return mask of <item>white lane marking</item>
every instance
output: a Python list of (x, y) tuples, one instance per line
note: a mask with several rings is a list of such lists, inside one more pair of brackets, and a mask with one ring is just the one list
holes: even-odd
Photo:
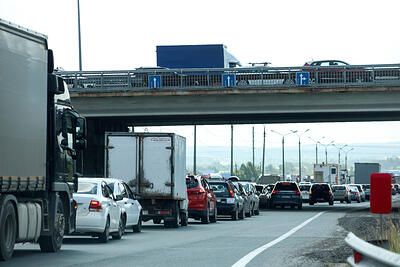
[(273, 246), (287, 238), (292, 235), (306, 225), (312, 221), (326, 212), (327, 211), (324, 211), (317, 214), (311, 218), (305, 221), (301, 224), (295, 227), (286, 233), (284, 234), (272, 241), (252, 251), (243, 257), (238, 261), (234, 264), (233, 263), (232, 267), (242, 267), (246, 266), (249, 262), (259, 254), (265, 250)]

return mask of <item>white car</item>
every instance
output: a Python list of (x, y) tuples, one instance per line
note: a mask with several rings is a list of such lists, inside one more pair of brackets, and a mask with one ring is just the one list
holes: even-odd
[(309, 192), (311, 187), (311, 183), (307, 184), (309, 183), (299, 183), (299, 187), (302, 198), (302, 202), (309, 202), (309, 198), (310, 198)]
[(131, 228), (135, 232), (141, 232), (142, 226), (142, 207), (138, 201), (137, 201), (135, 196), (132, 192), (130, 188), (124, 181), (116, 179), (106, 178), (107, 183), (113, 191), (117, 199), (121, 199), (117, 201), (117, 202), (122, 211), (124, 220), (125, 220), (125, 224), (126, 228)]
[(110, 233), (113, 239), (121, 239), (124, 232), (124, 221), (122, 217), (122, 212), (118, 205), (112, 190), (107, 184), (105, 178), (79, 178), (78, 183), (78, 192), (73, 194), (73, 198), (77, 202), (76, 223), (76, 229), (75, 234), (98, 236), (100, 242), (104, 243), (108, 242)]

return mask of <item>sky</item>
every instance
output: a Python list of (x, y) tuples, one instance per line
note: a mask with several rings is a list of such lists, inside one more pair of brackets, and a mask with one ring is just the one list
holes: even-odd
[[(225, 44), (230, 52), (245, 65), (250, 62), (270, 61), (273, 66), (299, 66), (310, 60), (337, 59), (354, 64), (379, 64), (400, 63), (400, 37), (398, 33), (400, 1), (396, 0), (371, 1), (367, 0), (339, 0), (335, 1), (305, 0), (301, 1), (283, 0), (277, 1), (265, 0), (257, 1), (215, 0), (190, 1), (172, 0), (166, 1), (96, 0), (80, 0), (83, 70), (128, 70), (143, 66), (156, 66), (156, 45), (203, 44)], [(55, 65), (66, 70), (78, 70), (78, 40), (77, 1), (47, 0), (0, 0), (0, 18), (7, 20), (47, 35), (49, 46), (55, 53)], [(400, 122), (361, 123), (283, 124), (266, 125), (268, 139), (272, 145), (280, 146), (281, 137), (270, 130), (287, 133), (291, 130), (303, 131), (310, 129), (301, 140), (305, 143), (314, 143), (307, 136), (317, 139), (325, 137), (321, 142), (334, 141), (338, 144), (344, 144), (362, 142), (390, 142), (399, 141)], [(230, 145), (230, 126), (198, 126), (198, 145)], [(235, 145), (251, 146), (251, 125), (236, 125), (235, 130)], [(188, 145), (192, 144), (193, 127), (151, 128), (152, 131), (174, 131), (186, 136)], [(255, 125), (256, 146), (262, 146), (263, 125)], [(286, 137), (287, 145), (297, 145), (298, 139), (294, 134)]]

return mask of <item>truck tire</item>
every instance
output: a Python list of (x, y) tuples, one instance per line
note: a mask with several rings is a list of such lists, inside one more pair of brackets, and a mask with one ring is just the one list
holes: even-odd
[(0, 260), (3, 261), (9, 260), (12, 256), (14, 250), (14, 246), (16, 238), (17, 227), (16, 224), (17, 223), (15, 210), (11, 201), (7, 201), (3, 206), (4, 210), (0, 219)]
[(180, 211), (179, 204), (177, 201), (175, 205), (175, 211), (174, 209), (175, 214), (174, 219), (171, 221), (164, 220), (164, 227), (167, 228), (178, 228), (180, 224)]
[[(142, 228), (142, 213), (140, 213), (138, 221), (138, 224), (133, 226), (133, 232), (137, 232), (137, 233), (141, 232)], [(161, 221), (160, 219), (160, 221), (159, 224)], [(153, 220), (155, 220), (154, 218)]]
[(208, 202), (207, 205), (205, 212), (205, 215), (201, 218), (201, 222), (204, 224), (209, 224), (210, 222), (210, 210)]
[(188, 224), (188, 213), (187, 211), (181, 214), (181, 226), (187, 226)]
[(110, 229), (110, 219), (108, 216), (107, 219), (104, 231), (99, 236), (99, 242), (102, 243), (107, 243), (109, 239)]
[(56, 207), (57, 207), (55, 216), (54, 221), (54, 229), (53, 234), (52, 232), (50, 236), (42, 236), (39, 238), (39, 242), (40, 248), (42, 252), (56, 252), (60, 250), (63, 240), (65, 228), (65, 216), (64, 212), (63, 203), (60, 197), (56, 195)]

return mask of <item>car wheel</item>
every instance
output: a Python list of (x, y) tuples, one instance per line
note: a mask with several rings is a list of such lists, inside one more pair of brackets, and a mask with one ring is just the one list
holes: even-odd
[(142, 213), (140, 213), (138, 221), (138, 224), (133, 226), (133, 232), (141, 232), (142, 228)]
[(107, 217), (105, 228), (103, 232), (99, 236), (99, 242), (102, 243), (107, 243), (109, 239), (110, 229), (110, 219), (111, 218)]
[(160, 224), (162, 219), (158, 218), (154, 218), (153, 221), (154, 224)]
[(351, 200), (347, 199), (349, 200), (345, 201), (349, 204), (350, 202), (351, 204)]
[(302, 204), (301, 204), (297, 206), (300, 211), (302, 208)]
[(260, 210), (259, 207), (256, 211), (255, 209), (255, 215), (259, 215), (260, 214)]
[(206, 212), (205, 210), (205, 215), (201, 218), (201, 222), (204, 224), (209, 224), (210, 222), (210, 214), (209, 205), (207, 202)]
[(345, 201), (341, 200), (340, 199), (340, 203), (343, 203)]
[(213, 223), (217, 222), (217, 221), (218, 213), (217, 215), (218, 211), (217, 213), (217, 207), (215, 206), (213, 215), (210, 219), (211, 222)]
[(117, 233), (113, 234), (112, 233), (112, 238), (115, 240), (120, 240), (122, 237), (124, 233), (125, 229), (126, 222), (125, 221), (124, 216), (121, 216), (119, 222), (118, 229)]
[(360, 203), (362, 201), (359, 199), (357, 199), (357, 203)]
[(232, 220), (234, 221), (238, 220), (238, 211), (236, 208), (236, 210), (232, 212), (231, 217)]
[(239, 219), (244, 219), (245, 217), (244, 207), (239, 214), (239, 216), (238, 214)]
[(17, 220), (15, 211), (13, 205), (11, 201), (7, 201), (4, 205), (3, 215), (0, 219), (0, 260), (5, 261), (11, 258), (13, 253), (17, 230)]
[(333, 201), (329, 201), (329, 205), (334, 205), (334, 202)]
[(55, 220), (54, 223), (54, 227), (55, 231), (49, 236), (43, 236), (39, 238), (39, 244), (42, 252), (56, 252), (60, 250), (62, 243), (64, 235), (65, 227), (65, 218), (63, 204), (61, 198), (56, 196), (56, 207), (57, 207)]
[(314, 205), (314, 202), (310, 201), (309, 204), (310, 205)]
[(188, 224), (188, 215), (187, 210), (186, 212), (181, 214), (181, 226), (187, 226)]

